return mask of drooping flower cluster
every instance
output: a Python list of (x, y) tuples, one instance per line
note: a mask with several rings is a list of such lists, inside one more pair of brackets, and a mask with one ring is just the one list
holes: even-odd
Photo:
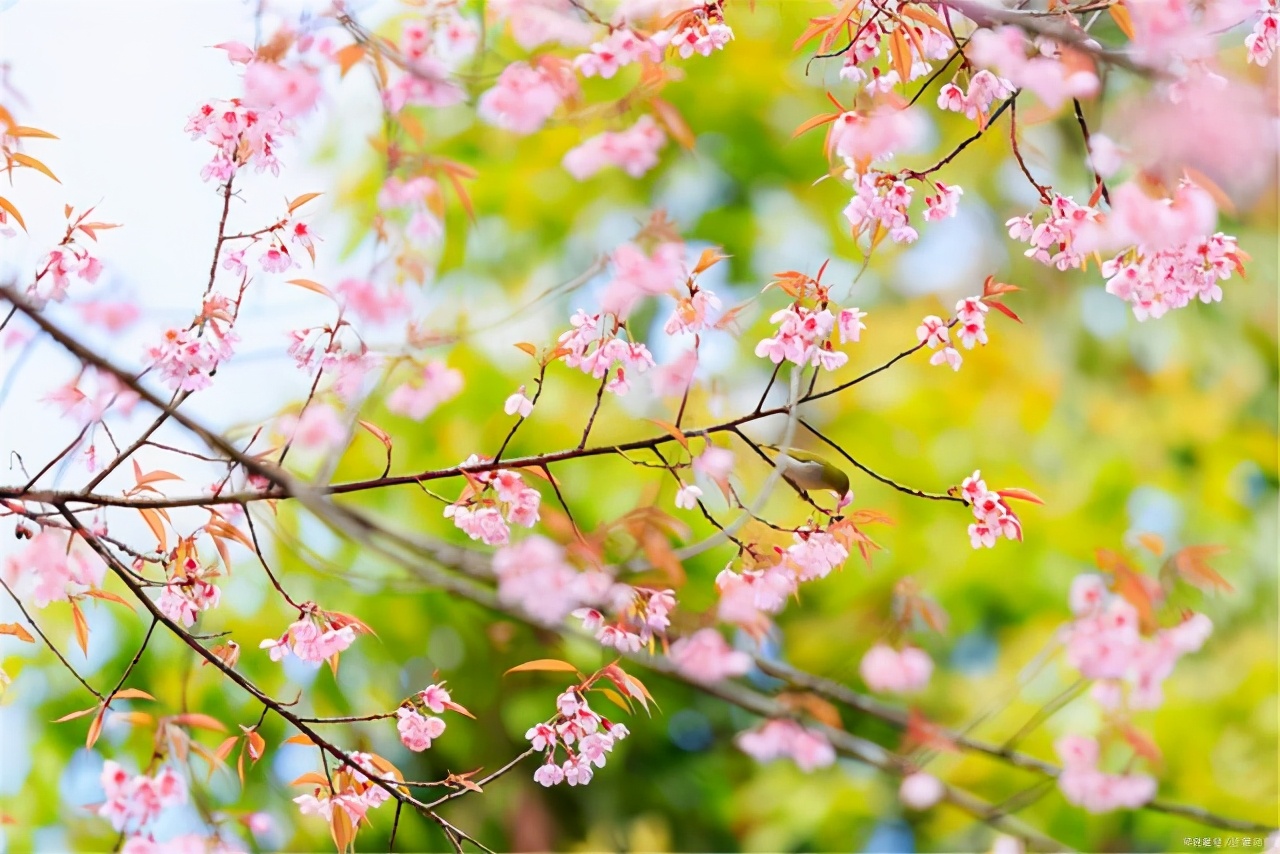
[(158, 608), (170, 619), (186, 627), (193, 626), (200, 612), (216, 607), (220, 600), (221, 591), (211, 580), (219, 575), (216, 565), (206, 566), (201, 564), (192, 553), (175, 562), (174, 568), (156, 602)]
[(300, 618), (289, 626), (279, 639), (264, 639), (258, 647), (269, 650), (271, 661), (281, 661), (288, 653), (305, 662), (320, 663), (339, 654), (352, 644), (358, 631), (368, 630), (352, 618), (332, 612), (323, 611), (309, 603), (304, 605)]
[(660, 62), (672, 34), (661, 30), (648, 39), (623, 26), (613, 30), (603, 39), (591, 45), (588, 52), (580, 54), (573, 60), (574, 68), (585, 77), (612, 78), (621, 68), (644, 59), (653, 62)]
[[(615, 744), (626, 738), (629, 732), (625, 725), (611, 722), (591, 709), (584, 694), (572, 687), (557, 698), (557, 715), (548, 723), (540, 723), (529, 729), (525, 736), (535, 751), (545, 751), (545, 762), (534, 772), (533, 779), (546, 788), (566, 781), (570, 786), (586, 785), (592, 780), (594, 769), (603, 768)], [(562, 763), (557, 760), (556, 753), (562, 749), (567, 757)]]
[(563, 67), (542, 63), (534, 67), (525, 62), (513, 62), (501, 72), (495, 85), (481, 96), (477, 105), (477, 113), (482, 120), (495, 126), (523, 135), (538, 131), (563, 102), (577, 93), (577, 83), (570, 73), (565, 75)]
[(1049, 109), (1054, 110), (1073, 98), (1090, 97), (1098, 92), (1100, 81), (1093, 69), (1075, 53), (1062, 50), (1052, 40), (1040, 38), (1033, 46), (1019, 27), (1007, 26), (996, 29), (978, 29), (965, 46), (966, 58), (977, 65), (993, 69), (1014, 88), (1027, 90), (1035, 94)]
[[(438, 209), (441, 203), (440, 189), (437, 182), (428, 176), (419, 175), (406, 180), (393, 176), (388, 177), (379, 192), (377, 198), (380, 221), (384, 225), (393, 225), (405, 240), (430, 245), (438, 243), (444, 232), (444, 226)], [(393, 212), (401, 215), (397, 217), (388, 216)]]
[(896, 650), (884, 643), (878, 643), (869, 649), (860, 662), (859, 672), (867, 686), (876, 692), (910, 693), (922, 690), (928, 683), (933, 670), (933, 662), (929, 655), (917, 647), (909, 646)]
[(165, 332), (160, 343), (147, 347), (146, 356), (148, 361), (175, 391), (193, 392), (208, 388), (212, 383), (212, 375), (221, 363), (232, 357), (239, 339), (233, 328), (236, 310), (225, 296), (216, 293), (206, 298), (201, 313), (189, 328), (181, 329), (171, 328)]
[(636, 652), (648, 645), (654, 636), (663, 634), (670, 625), (669, 614), (677, 606), (673, 590), (656, 590), (615, 583), (610, 586), (609, 596), (610, 602), (609, 615), (594, 607), (576, 609), (572, 614), (582, 620), (583, 630), (595, 632), (595, 637), (605, 648), (615, 648), (620, 652)]
[(1274, 56), (1280, 40), (1280, 12), (1274, 3), (1270, 3), (1265, 14), (1257, 21), (1251, 33), (1246, 37), (1244, 42), (1247, 52), (1247, 61), (1262, 66), (1268, 65)]
[[(835, 349), (829, 337), (837, 325), (837, 318), (827, 308), (809, 309), (798, 302), (774, 313), (769, 320), (779, 326), (774, 335), (759, 342), (755, 349), (755, 356), (768, 359), (775, 364), (787, 361), (800, 366), (818, 366), (829, 371), (836, 370), (848, 361), (848, 355)], [(842, 336), (845, 330), (842, 326)]]
[(985, 324), (988, 307), (981, 297), (962, 298), (957, 304), (955, 318), (951, 323), (932, 315), (925, 317), (916, 332), (919, 343), (932, 349), (943, 347), (930, 357), (930, 365), (947, 365), (958, 371), (963, 361), (961, 354), (952, 344), (951, 329), (955, 327), (957, 340), (967, 349), (972, 349), (977, 344), (986, 344), (988, 340)]
[(1062, 271), (1081, 267), (1092, 248), (1090, 242), (1102, 215), (1094, 207), (1078, 205), (1071, 197), (1055, 195), (1048, 205), (1047, 218), (1036, 225), (1031, 214), (1012, 218), (1005, 223), (1011, 238), (1029, 244), (1030, 248), (1025, 251), (1025, 256)]
[(201, 171), (202, 180), (226, 184), (242, 166), (253, 165), (257, 172), (270, 171), (278, 177), (281, 165), (276, 153), (282, 139), (293, 134), (293, 126), (278, 109), (260, 109), (247, 107), (240, 99), (210, 101), (203, 104), (190, 116), (185, 129), (193, 140), (202, 138), (215, 147), (214, 157)]
[[(472, 539), (494, 546), (506, 545), (510, 538), (509, 522), (530, 528), (539, 520), (540, 493), (526, 484), (519, 472), (512, 470), (497, 470), (467, 474), (468, 483), (458, 501), (444, 508), (444, 517), (453, 519), (455, 525)], [(486, 462), (485, 458), (473, 454), (462, 463), (463, 468)]]
[(620, 321), (625, 320), (638, 302), (645, 297), (672, 292), (675, 286), (685, 280), (684, 246), (677, 242), (665, 242), (658, 245), (648, 255), (633, 243), (626, 243), (618, 247), (612, 255), (613, 277), (606, 286), (600, 300), (602, 311), (613, 315)]
[(729, 678), (746, 674), (751, 666), (751, 657), (745, 652), (733, 649), (724, 639), (720, 632), (713, 628), (703, 628), (672, 643), (668, 655), (678, 671), (686, 677), (697, 682), (710, 684)]
[(848, 544), (842, 537), (845, 529), (833, 526), (829, 529), (803, 529), (793, 534), (793, 543), (785, 549), (776, 548), (777, 562), (759, 569), (743, 569), (740, 573), (727, 568), (718, 573), (716, 584), (719, 595), (718, 616), (722, 620), (755, 632), (769, 623), (766, 615), (779, 613), (802, 582), (823, 578), (833, 570), (842, 566), (849, 556)]
[(977, 521), (969, 525), (968, 532), (972, 547), (976, 549), (981, 547), (992, 548), (1000, 537), (1021, 542), (1023, 534), (1020, 520), (999, 492), (989, 491), (979, 471), (975, 471), (972, 476), (964, 479), (959, 494), (970, 507)]
[(1243, 269), (1243, 257), (1234, 238), (1220, 232), (1209, 235), (1217, 210), (1208, 192), (1184, 180), (1171, 198), (1153, 198), (1132, 182), (1119, 186), (1113, 194), (1112, 214), (1105, 217), (1094, 208), (1079, 205), (1067, 197), (1055, 196), (1049, 206), (1049, 217), (1035, 225), (1030, 214), (1007, 221), (1010, 237), (1031, 244), (1025, 255), (1060, 270), (1082, 267), (1091, 252), (1127, 247), (1103, 263), (1101, 270), (1108, 292), (1130, 303), (1138, 320), (1161, 316), (1171, 309), (1184, 307), (1197, 299), (1206, 303), (1222, 300), (1221, 283)]
[(874, 242), (880, 234), (885, 233), (896, 243), (909, 244), (918, 239), (918, 232), (911, 226), (907, 210), (910, 205), (914, 191), (902, 180), (892, 175), (872, 170), (860, 175), (845, 173), (854, 183), (855, 195), (842, 213), (850, 223), (855, 238), (864, 233)]
[(766, 722), (759, 727), (739, 734), (735, 740), (738, 748), (759, 762), (769, 762), (779, 758), (788, 758), (806, 773), (832, 765), (836, 757), (834, 748), (822, 733), (805, 727), (793, 720), (787, 719), (774, 719)]
[(23, 549), (12, 549), (5, 557), (0, 576), (15, 593), (24, 598), (29, 597), (39, 609), (54, 601), (68, 601), (101, 586), (106, 567), (98, 555), (71, 548), (66, 534), (45, 528), (31, 537)]
[(690, 296), (678, 298), (676, 306), (664, 327), (665, 334), (672, 335), (683, 333), (699, 333), (706, 329), (711, 321), (711, 314), (721, 308), (722, 302), (712, 291), (693, 285)]
[(27, 288), (27, 295), (39, 308), (50, 302), (61, 302), (65, 300), (73, 279), (84, 281), (91, 284), (96, 283), (102, 271), (102, 263), (86, 249), (73, 243), (66, 243), (52, 249), (42, 261), (34, 283)]
[(407, 106), (446, 107), (461, 103), (466, 93), (450, 76), (452, 71), (474, 53), (479, 43), (479, 29), (475, 23), (459, 14), (455, 6), (442, 6), (430, 20), (408, 20), (402, 29), (399, 48), (411, 68), (396, 77), (384, 92), (384, 102), (389, 112), (398, 113)]
[(568, 351), (561, 357), (566, 364), (598, 379), (603, 379), (612, 371), (614, 376), (605, 386), (607, 391), (621, 396), (629, 392), (628, 369), (642, 374), (655, 365), (652, 355), (643, 343), (625, 341), (617, 337), (616, 322), (610, 328), (605, 322), (605, 315), (599, 314), (588, 315), (580, 309), (570, 319), (573, 329), (561, 334), (558, 340), (560, 346)]
[(1062, 631), (1068, 663), (1087, 678), (1097, 680), (1092, 690), (1093, 697), (1108, 709), (1122, 706), (1134, 710), (1157, 708), (1163, 701), (1162, 683), (1170, 674), (1181, 656), (1199, 650), (1212, 632), (1212, 623), (1204, 614), (1194, 614), (1173, 627), (1160, 629), (1147, 638), (1141, 634), (1138, 612), (1133, 605), (1120, 596), (1109, 593), (1103, 577), (1093, 574), (1082, 574), (1073, 581), (1070, 597), (1072, 610), (1077, 618)]
[(62, 416), (83, 426), (101, 422), (110, 413), (127, 417), (140, 398), (137, 393), (122, 384), (115, 375), (102, 371), (88, 369), (46, 396), (44, 400), (57, 406)]
[(370, 775), (381, 778), (385, 775), (379, 771), (371, 754), (359, 752), (352, 752), (347, 754), (356, 766), (345, 764), (332, 774), (332, 788), (316, 786), (312, 794), (305, 794), (294, 798), (302, 815), (317, 815), (323, 817), (326, 822), (331, 821), (335, 807), (341, 808), (350, 819), (352, 824), (358, 826), (368, 811), (386, 802), (391, 797), (388, 792), (370, 779)]
[[(853, 83), (858, 83), (871, 79), (865, 89), (869, 92), (883, 92), (899, 84), (916, 80), (929, 74), (933, 68), (932, 60), (947, 59), (956, 46), (948, 34), (934, 26), (922, 26), (899, 17), (893, 23), (870, 20), (856, 23), (853, 43), (845, 55), (845, 60), (839, 72), (841, 79)], [(908, 81), (902, 80), (896, 68), (886, 71), (872, 65), (869, 70), (860, 67), (881, 54), (880, 46), (883, 39), (896, 33), (903, 35), (902, 43), (909, 56)]]
[(734, 37), (732, 29), (722, 21), (710, 21), (700, 20), (689, 24), (670, 36), (670, 46), (684, 60), (696, 53), (705, 57), (717, 50), (723, 49)]
[(626, 607), (634, 598), (631, 586), (619, 583), (610, 575), (595, 569), (578, 570), (567, 562), (563, 548), (542, 535), (534, 535), (498, 550), (494, 556), (493, 569), (498, 581), (497, 596), (504, 605), (517, 607), (547, 626), (558, 625), (575, 610), (585, 607), (592, 607), (613, 612)]
[(389, 394), (386, 405), (390, 411), (419, 421), (425, 418), (442, 404), (457, 396), (463, 388), (464, 380), (461, 372), (437, 360), (422, 365), (420, 372), (399, 385)]
[(1123, 808), (1136, 809), (1151, 801), (1156, 791), (1156, 781), (1146, 774), (1109, 774), (1098, 769), (1099, 745), (1095, 739), (1078, 735), (1067, 735), (1055, 742), (1055, 748), (1063, 763), (1063, 771), (1058, 779), (1058, 785), (1067, 801), (1096, 814)]
[(130, 774), (114, 761), (106, 760), (100, 778), (106, 800), (96, 808), (97, 814), (108, 819), (115, 830), (127, 833), (135, 833), (158, 817), (165, 808), (187, 804), (188, 791), (186, 782), (171, 765), (162, 766), (153, 776)]
[[(439, 738), (445, 730), (446, 724), (442, 717), (436, 717), (449, 709), (470, 716), (466, 709), (452, 701), (450, 694), (442, 682), (429, 686), (397, 709), (397, 729), (402, 743), (411, 751), (420, 752), (430, 748), (433, 740)], [(429, 715), (423, 712), (435, 713)]]
[(992, 107), (995, 102), (1010, 97), (1014, 90), (1013, 84), (985, 69), (973, 74), (969, 81), (969, 87), (967, 92), (960, 88), (954, 81), (943, 86), (940, 91), (937, 100), (938, 107), (943, 110), (962, 113), (971, 120), (985, 122), (992, 111)]
[(895, 152), (914, 145), (923, 134), (923, 119), (913, 110), (894, 103), (887, 103), (867, 111), (846, 111), (836, 118), (831, 127), (829, 143), (834, 154), (843, 159), (850, 170), (859, 171), (859, 165), (889, 159)]
[(580, 181), (586, 180), (606, 167), (614, 166), (622, 169), (633, 178), (641, 177), (658, 163), (658, 152), (666, 143), (666, 134), (652, 117), (644, 114), (630, 127), (621, 131), (606, 131), (587, 139), (566, 153), (562, 162), (565, 169), (575, 178)]

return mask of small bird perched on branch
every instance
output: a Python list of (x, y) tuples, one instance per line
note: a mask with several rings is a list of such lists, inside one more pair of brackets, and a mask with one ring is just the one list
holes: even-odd
[(828, 490), (841, 497), (845, 496), (851, 487), (848, 474), (820, 455), (794, 448), (781, 448), (771, 445), (762, 445), (781, 472), (782, 478), (798, 492), (805, 493), (810, 490)]

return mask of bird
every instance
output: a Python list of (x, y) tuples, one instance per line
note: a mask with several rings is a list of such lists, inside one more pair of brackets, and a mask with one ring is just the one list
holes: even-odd
[(786, 448), (770, 445), (762, 445), (770, 454), (779, 470), (783, 479), (800, 493), (805, 493), (810, 490), (828, 490), (842, 497), (848, 493), (850, 486), (848, 474), (820, 455), (790, 447)]

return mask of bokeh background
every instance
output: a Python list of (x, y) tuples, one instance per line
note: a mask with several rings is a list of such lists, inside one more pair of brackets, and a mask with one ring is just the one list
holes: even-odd
[[(1026, 672), (1067, 616), (1066, 589), (1098, 548), (1131, 549), (1137, 532), (1157, 532), (1172, 546), (1213, 542), (1230, 548), (1215, 564), (1235, 592), (1177, 600), (1212, 617), (1216, 631), (1204, 650), (1183, 660), (1166, 685), (1166, 705), (1139, 718), (1164, 751), (1159, 796), (1262, 822), (1277, 823), (1277, 415), (1276, 192), (1268, 186), (1221, 225), (1253, 256), (1247, 278), (1230, 281), (1222, 305), (1197, 305), (1140, 325), (1091, 271), (1061, 274), (1026, 261), (1001, 224), (1035, 207), (1035, 195), (1008, 156), (1007, 133), (989, 133), (940, 176), (966, 189), (957, 219), (922, 226), (918, 245), (881, 248), (854, 285), (834, 289), (870, 314), (847, 371), (873, 366), (912, 343), (920, 316), (945, 313), (991, 274), (1024, 288), (1007, 300), (1026, 323), (991, 318), (991, 346), (969, 353), (959, 374), (914, 359), (809, 410), (814, 422), (868, 466), (901, 482), (939, 492), (979, 468), (992, 486), (1025, 486), (1047, 501), (1023, 512), (1026, 542), (973, 552), (963, 509), (912, 499), (855, 473), (856, 506), (883, 510), (898, 523), (873, 532), (884, 551), (806, 588), (766, 645), (769, 655), (860, 688), (856, 663), (885, 628), (894, 584), (910, 576), (951, 615), (947, 633), (917, 639), (942, 666), (918, 704), (930, 718), (1002, 740), (1073, 680), (1058, 658)], [(576, 306), (591, 306), (599, 280), (567, 296), (537, 299), (634, 233), (653, 209), (664, 208), (692, 246), (719, 245), (732, 258), (708, 275), (726, 304), (750, 301), (742, 335), (709, 340), (686, 424), (702, 424), (752, 407), (770, 373), (750, 352), (783, 297), (759, 292), (776, 270), (828, 268), (824, 281), (851, 283), (863, 262), (839, 215), (849, 191), (822, 175), (821, 134), (790, 139), (795, 125), (828, 107), (823, 90), (843, 91), (835, 62), (806, 68), (790, 44), (820, 3), (762, 1), (730, 11), (737, 40), (721, 54), (678, 63), (686, 78), (663, 91), (697, 134), (693, 151), (668, 146), (660, 167), (639, 181), (611, 172), (579, 185), (558, 164), (585, 131), (566, 124), (523, 139), (478, 124), (465, 108), (424, 116), (432, 151), (474, 165), (474, 224), (452, 203), (437, 273), (411, 290), (425, 326), (457, 340), (425, 352), (464, 372), (465, 392), (419, 424), (370, 406), (363, 414), (394, 435), (397, 472), (441, 466), (496, 449), (509, 426), (500, 403), (532, 374), (513, 341), (550, 342)], [(0, 244), (4, 278), (20, 273), (60, 234), (61, 203), (100, 204), (102, 218), (126, 223), (101, 241), (108, 272), (98, 294), (142, 299), (149, 314), (126, 334), (89, 338), (128, 363), (162, 327), (190, 318), (202, 287), (218, 200), (197, 174), (208, 153), (181, 131), (199, 101), (237, 93), (235, 73), (212, 43), (254, 39), (253, 3), (77, 3), (25, 0), (0, 11), (0, 58), (25, 101), (14, 114), (62, 138), (42, 151), (63, 185), (18, 176), (14, 191), (34, 236)], [(894, 782), (850, 761), (807, 775), (785, 762), (759, 766), (732, 746), (732, 734), (756, 722), (720, 702), (657, 676), (646, 679), (662, 710), (625, 720), (634, 733), (586, 789), (543, 790), (531, 782), (532, 765), (445, 809), (448, 818), (497, 850), (985, 851), (993, 833), (945, 805), (920, 815), (901, 810)], [(389, 722), (346, 730), (342, 744), (388, 755), (414, 780), (501, 764), (523, 749), (525, 728), (547, 716), (562, 682), (550, 675), (496, 675), (531, 657), (566, 657), (588, 670), (608, 660), (593, 644), (568, 643), (437, 592), (284, 507), (270, 553), (295, 596), (361, 615), (379, 634), (344, 653), (340, 673), (273, 664), (254, 647), (293, 619), (249, 560), (224, 584), (223, 605), (201, 621), (205, 631), (231, 631), (246, 649), (240, 669), (271, 691), (324, 715), (386, 710), (439, 675), (479, 720), (454, 719), (429, 753), (407, 754)], [(5, 851), (110, 849), (111, 829), (84, 808), (102, 797), (96, 779), (104, 756), (145, 765), (148, 738), (118, 723), (88, 752), (82, 722), (48, 722), (87, 703), (47, 652), (0, 637), (1, 664), (15, 681), (0, 698), (0, 810), (18, 821), (1, 829)], [(377, 252), (368, 229), (383, 168), (367, 146), (380, 118), (368, 76), (353, 72), (285, 150), (286, 172), (248, 181), (233, 223), (269, 223), (285, 197), (324, 190), (318, 281), (368, 272)], [(303, 397), (307, 381), (284, 354), (283, 331), (326, 317), (315, 296), (274, 282), (247, 302), (240, 352), (191, 412), (240, 434)], [(268, 754), (239, 787), (234, 772), (214, 771), (202, 797), (214, 811), (270, 814), (274, 829), (247, 842), (262, 850), (324, 850), (331, 846), (323, 823), (298, 818), (286, 783), (315, 765), (314, 750), (280, 744), (291, 733), (268, 717)], [(54, 348), (38, 344), (3, 350), (0, 437), (31, 466), (65, 443), (72, 430), (38, 399), (74, 369)], [(1020, 815), (1081, 850), (1182, 851), (1186, 837), (1220, 835), (1153, 812), (1087, 816), (1052, 790)], [(168, 710), (186, 707), (248, 725), (259, 713), (178, 644), (162, 637), (139, 665), (136, 678)], [(616, 459), (565, 466), (557, 473), (579, 524), (587, 528), (649, 501), (671, 508), (671, 481)], [(146, 626), (115, 605), (89, 608), (94, 644), (87, 660), (73, 647), (65, 605), (38, 614), (83, 674), (109, 684), (133, 654)], [(546, 396), (511, 448), (526, 453), (575, 445), (596, 389), (587, 376), (553, 367)], [(1020, 117), (1027, 162), (1041, 181), (1083, 199), (1090, 190), (1074, 120)], [(353, 498), (413, 532), (463, 543), (434, 501), (411, 488)], [(928, 770), (997, 801), (1036, 781), (984, 758), (942, 755)], [(599, 441), (652, 434), (647, 418), (672, 418), (673, 403), (640, 393), (607, 403), (593, 435)], [(715, 605), (712, 580), (729, 556), (715, 551), (688, 562), (680, 607), (689, 626)], [(1099, 727), (1097, 708), (1085, 698), (1060, 711), (1023, 746), (1050, 759), (1055, 736)], [(929, 139), (900, 162), (928, 166), (972, 130), (964, 118), (933, 112)], [(383, 446), (362, 434), (337, 466), (339, 480), (380, 472)], [(445, 841), (428, 822), (404, 820), (396, 844), (402, 850), (443, 850)], [(636, 316), (662, 363), (677, 354), (661, 340), (666, 306)], [(505, 35), (470, 87), (477, 93), (519, 50)], [(846, 714), (847, 729), (893, 746), (899, 736), (877, 722)], [(390, 807), (360, 834), (359, 848), (385, 850)], [(1123, 79), (1091, 120), (1106, 131), (1119, 96), (1144, 84)], [(775, 519), (803, 522), (802, 506), (780, 492), (768, 507)], [(405, 9), (377, 2), (359, 13), (384, 27)], [(632, 79), (588, 84), (591, 99), (618, 97)], [(167, 818), (166, 833), (199, 826), (195, 810)], [(73, 465), (55, 473), (63, 487), (86, 479)], [(1238, 49), (1228, 63), (1254, 78)], [(746, 462), (745, 483), (765, 477)], [(692, 540), (710, 531), (690, 518)], [(298, 455), (303, 472), (324, 462)]]

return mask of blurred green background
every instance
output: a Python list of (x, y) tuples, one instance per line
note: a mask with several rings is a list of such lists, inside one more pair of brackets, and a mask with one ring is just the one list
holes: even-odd
[[(692, 152), (668, 145), (660, 167), (638, 182), (612, 171), (579, 185), (558, 164), (583, 135), (616, 125), (559, 126), (524, 139), (491, 130), (460, 109), (425, 117), (432, 151), (474, 166), (474, 224), (451, 202), (439, 275), (426, 285), (433, 330), (464, 333), (462, 343), (423, 351), (464, 372), (466, 391), (419, 424), (370, 407), (364, 414), (395, 436), (396, 472), (420, 471), (496, 450), (511, 425), (500, 404), (536, 368), (512, 343), (548, 344), (577, 306), (591, 307), (593, 289), (538, 302), (513, 322), (492, 326), (630, 236), (655, 208), (665, 209), (692, 246), (717, 245), (732, 257), (707, 278), (728, 306), (754, 298), (776, 270), (816, 271), (827, 258), (835, 296), (868, 312), (863, 343), (851, 346), (846, 378), (911, 345), (920, 316), (946, 313), (990, 274), (1023, 288), (1006, 299), (1026, 323), (991, 316), (991, 345), (969, 353), (957, 374), (915, 357), (853, 390), (810, 406), (807, 415), (867, 466), (900, 482), (939, 492), (980, 468), (991, 487), (1025, 486), (1047, 501), (1022, 511), (1026, 542), (972, 551), (963, 508), (915, 500), (854, 473), (855, 506), (885, 511), (898, 524), (869, 531), (883, 547), (869, 570), (856, 560), (825, 580), (809, 584), (781, 617), (771, 651), (792, 665), (860, 687), (856, 664), (886, 626), (894, 584), (910, 576), (951, 615), (947, 634), (916, 636), (940, 667), (918, 706), (933, 720), (959, 727), (994, 709), (972, 735), (1000, 742), (1075, 678), (1057, 658), (1024, 685), (1019, 676), (1067, 617), (1066, 590), (1099, 548), (1124, 549), (1140, 531), (1160, 533), (1171, 546), (1218, 542), (1231, 550), (1214, 564), (1236, 589), (1228, 595), (1181, 594), (1178, 604), (1208, 613), (1216, 630), (1204, 650), (1183, 660), (1166, 684), (1166, 705), (1137, 718), (1164, 750), (1159, 796), (1262, 822), (1277, 822), (1276, 513), (1277, 342), (1275, 192), (1221, 225), (1253, 256), (1246, 279), (1228, 281), (1223, 304), (1194, 306), (1139, 325), (1093, 271), (1061, 274), (1027, 261), (1002, 230), (1004, 219), (1035, 209), (1035, 196), (1008, 157), (1007, 117), (939, 176), (965, 189), (958, 219), (920, 224), (921, 242), (905, 250), (885, 243), (850, 290), (863, 259), (845, 231), (846, 184), (824, 181), (821, 132), (790, 140), (795, 125), (828, 108), (823, 87), (846, 94), (835, 59), (806, 69), (790, 42), (822, 4), (762, 2), (729, 15), (737, 40), (720, 54), (676, 63), (686, 77), (663, 90), (698, 136)], [(847, 760), (807, 776), (785, 761), (759, 766), (730, 743), (754, 719), (686, 687), (642, 672), (662, 711), (624, 720), (634, 733), (587, 788), (543, 790), (532, 782), (533, 763), (444, 809), (445, 817), (495, 849), (751, 851), (971, 851), (989, 848), (993, 832), (946, 805), (918, 815), (898, 806), (895, 782)], [(240, 669), (275, 695), (321, 715), (386, 711), (439, 676), (479, 720), (449, 716), (449, 730), (427, 754), (407, 754), (389, 721), (343, 729), (339, 744), (382, 752), (414, 780), (502, 764), (524, 748), (523, 731), (548, 715), (565, 681), (548, 674), (496, 675), (529, 658), (561, 656), (589, 671), (610, 659), (596, 646), (565, 642), (436, 591), (346, 544), (284, 507), (274, 562), (296, 597), (362, 616), (377, 632), (343, 655), (339, 676), (272, 664), (255, 646), (292, 620), (248, 560), (225, 585), (224, 605), (201, 620), (204, 631), (231, 631), (245, 649)], [(19, 685), (42, 684), (25, 795), (1, 808), (23, 818), (7, 847), (110, 848), (109, 828), (84, 810), (83, 723), (43, 724), (85, 704), (56, 666), (35, 674), (48, 655), (9, 670)], [(314, 766), (314, 750), (279, 743), (293, 732), (267, 717), (268, 754), (238, 787), (234, 773), (215, 772), (206, 797), (213, 808), (235, 814), (264, 809), (277, 820), (262, 849), (326, 850), (331, 844), (321, 821), (298, 818), (285, 783)], [(1181, 851), (1184, 837), (1229, 835), (1155, 813), (1086, 815), (1052, 790), (1019, 815), (1067, 844), (1089, 851)], [(772, 290), (746, 312), (742, 337), (712, 336), (685, 423), (700, 426), (751, 408), (768, 378), (767, 364), (749, 354), (784, 298)], [(671, 478), (609, 458), (556, 467), (565, 498), (585, 529), (651, 501), (673, 513)], [(135, 680), (171, 709), (185, 702), (229, 723), (253, 724), (258, 708), (164, 637), (140, 663)], [(532, 453), (576, 445), (596, 390), (591, 379), (557, 364), (540, 405), (509, 453)], [(1089, 191), (1075, 122), (1066, 116), (1023, 127), (1023, 148), (1038, 179), (1082, 200)], [(353, 129), (332, 126), (328, 153), (356, 252), (364, 248), (382, 163), (341, 153)], [(417, 533), (470, 545), (422, 492), (404, 487), (347, 499)], [(980, 757), (943, 755), (928, 770), (996, 802), (1037, 779)], [(598, 443), (654, 434), (646, 418), (672, 419), (675, 401), (607, 399), (592, 436)], [(731, 555), (722, 549), (688, 562), (679, 627), (714, 609), (713, 579)], [(1102, 725), (1087, 697), (1068, 706), (1026, 740), (1024, 749), (1050, 759), (1056, 736)], [(961, 116), (939, 116), (925, 95), (934, 129), (928, 144), (898, 161), (919, 168), (949, 151), (973, 129)], [(145, 626), (98, 607), (94, 627), (115, 638), (114, 654), (97, 664), (113, 674), (131, 657)], [(340, 464), (338, 480), (375, 476), (384, 464), (381, 444), (361, 434)], [(406, 814), (398, 833), (397, 850), (448, 850), (434, 825)], [(146, 758), (146, 736), (110, 726), (99, 749)], [(383, 806), (359, 836), (359, 850), (386, 850), (392, 809)], [(650, 303), (631, 324), (655, 349), (670, 305)], [(848, 730), (896, 747), (898, 734), (871, 719), (845, 714)], [(588, 81), (589, 100), (615, 98), (635, 81), (632, 68), (611, 82)], [(768, 505), (771, 518), (800, 524), (804, 506), (780, 490)], [(766, 473), (736, 444), (748, 485)], [(494, 56), (472, 86), (481, 92), (503, 63)], [(1096, 129), (1107, 127), (1106, 102), (1089, 112)], [(495, 52), (509, 61), (520, 51), (503, 37)], [(696, 540), (711, 529), (684, 512)], [(460, 485), (435, 485), (452, 499)]]

